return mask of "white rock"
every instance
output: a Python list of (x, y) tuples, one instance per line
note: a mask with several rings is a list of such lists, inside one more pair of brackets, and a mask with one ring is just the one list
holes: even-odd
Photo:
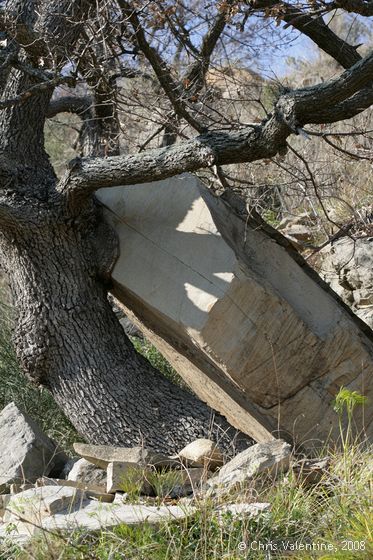
[(114, 498), (113, 503), (118, 504), (123, 504), (127, 502), (129, 497), (128, 498), (128, 494), (123, 492), (116, 492)]
[(108, 529), (122, 523), (130, 525), (137, 525), (146, 522), (152, 524), (156, 524), (163, 520), (174, 520), (181, 519), (193, 512), (192, 508), (173, 506), (164, 506), (124, 505), (115, 503), (111, 504), (98, 504), (94, 502), (90, 502), (79, 510), (67, 514), (60, 513), (48, 518), (43, 521), (43, 527), (49, 530), (73, 530), (79, 528), (90, 530)]
[(274, 478), (279, 472), (285, 472), (289, 467), (291, 451), (291, 446), (282, 440), (273, 440), (272, 442), (257, 444), (240, 453), (220, 469), (219, 473), (207, 482), (208, 486), (219, 493), (228, 491), (234, 489), (261, 474), (271, 475)]
[(62, 479), (54, 479), (46, 477), (37, 480), (35, 485), (36, 487), (47, 486), (65, 486), (75, 488), (84, 491), (85, 495), (88, 499), (94, 499), (103, 502), (110, 503), (114, 500), (114, 496), (112, 494), (108, 494), (104, 491), (100, 490), (97, 490), (97, 487), (92, 487), (81, 482)]
[(107, 483), (107, 475), (105, 470), (95, 465), (83, 458), (75, 462), (71, 470), (68, 475), (67, 479), (71, 481), (79, 482), (83, 483), (91, 488), (91, 490), (94, 490), (98, 492), (102, 491), (105, 492)]
[(35, 482), (38, 477), (49, 474), (54, 465), (54, 457), (56, 453), (56, 445), (48, 438), (31, 418), (20, 410), (14, 403), (9, 403), (0, 414), (0, 492), (4, 492), (13, 483)]
[(348, 237), (344, 237), (326, 248), (321, 253), (324, 259), (321, 265), (321, 274), (337, 294), (341, 296), (345, 303), (349, 305), (356, 314), (373, 329), (373, 237), (369, 237), (354, 239)]
[(107, 469), (107, 482), (106, 493), (115, 493), (119, 491), (124, 491), (126, 484), (130, 484), (134, 489), (138, 487), (139, 493), (147, 495), (153, 495), (152, 487), (147, 480), (146, 475), (150, 471), (136, 463), (128, 462), (119, 462), (115, 461), (109, 463)]
[(192, 442), (183, 448), (177, 455), (180, 460), (188, 466), (195, 467), (203, 467), (210, 470), (214, 470), (223, 464), (223, 456), (216, 443), (208, 439), (201, 438)]
[(28, 521), (36, 524), (40, 524), (42, 519), (57, 513), (65, 509), (71, 510), (80, 506), (84, 503), (85, 495), (81, 490), (75, 488), (60, 486), (44, 486), (24, 491), (11, 497), (7, 505), (7, 510), (4, 516), (4, 521)]
[(164, 506), (126, 505), (117, 503), (109, 504), (103, 504), (93, 501), (83, 503), (79, 509), (74, 511), (65, 510), (52, 516), (42, 518), (37, 528), (30, 524), (13, 521), (0, 525), (0, 544), (8, 542), (22, 546), (27, 545), (35, 533), (42, 533), (44, 528), (43, 538), (48, 540), (50, 530), (54, 533), (77, 530), (92, 531), (112, 528), (123, 523), (128, 525), (156, 524), (163, 520), (171, 521), (184, 518), (194, 512), (193, 507)]
[(100, 445), (94, 445), (79, 443), (74, 443), (74, 449), (77, 453), (88, 461), (105, 470), (110, 462), (136, 463), (142, 466), (150, 465), (154, 465), (158, 467), (168, 466), (171, 462), (169, 458), (163, 455), (142, 447), (135, 447), (129, 448)]

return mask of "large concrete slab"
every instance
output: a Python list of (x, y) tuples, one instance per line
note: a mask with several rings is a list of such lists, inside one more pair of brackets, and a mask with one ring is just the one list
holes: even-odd
[[(370, 331), (344, 307), (338, 299), (280, 239), (234, 214), (224, 202), (211, 194), (196, 177), (185, 174), (168, 180), (120, 188), (101, 189), (97, 196), (105, 206), (107, 218), (117, 230), (120, 240), (120, 257), (113, 271), (114, 292), (132, 318), (167, 358), (200, 398), (225, 415), (232, 424), (259, 441), (268, 441), (274, 434), (291, 437), (307, 447), (326, 441), (330, 433), (337, 434), (337, 419), (331, 404), (341, 385), (373, 396), (373, 338)], [(373, 409), (369, 407), (357, 413), (356, 422), (372, 436)]]

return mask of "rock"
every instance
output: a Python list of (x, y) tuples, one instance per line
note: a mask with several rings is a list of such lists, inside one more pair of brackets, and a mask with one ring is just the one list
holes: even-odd
[[(232, 425), (259, 442), (269, 441), (275, 433), (290, 433), (305, 448), (313, 448), (332, 438), (339, 437), (338, 417), (333, 410), (332, 402), (341, 385), (363, 392), (370, 400), (373, 395), (373, 336), (339, 300), (281, 234), (260, 221), (254, 214), (234, 213), (228, 194), (217, 198), (194, 175), (184, 174), (167, 180), (98, 190), (97, 195), (105, 207), (105, 216), (117, 232), (121, 250), (112, 272), (114, 296), (122, 302), (128, 317), (161, 352), (201, 400), (224, 415)], [(373, 406), (354, 410), (357, 430), (363, 429), (369, 438), (373, 436)]]
[(81, 490), (74, 488), (62, 486), (53, 486), (55, 485), (35, 488), (22, 492), (11, 497), (8, 503), (6, 512), (4, 516), (4, 521), (27, 521), (31, 523), (40, 524), (41, 520), (57, 513), (65, 509), (71, 509), (82, 505), (85, 498), (84, 494)]
[(323, 260), (321, 264), (321, 274), (334, 290), (355, 313), (373, 329), (373, 237), (367, 237), (352, 239), (349, 237), (343, 237), (324, 249), (321, 253)]
[(9, 403), (0, 414), (0, 492), (5, 491), (12, 483), (19, 484), (27, 482), (33, 482), (42, 475), (48, 475), (54, 466), (54, 462), (56, 454), (56, 446), (52, 440), (46, 436), (33, 420), (13, 403)]
[(140, 525), (145, 522), (148, 524), (157, 524), (163, 520), (173, 520), (182, 519), (191, 514), (194, 510), (190, 508), (174, 506), (156, 506), (116, 504), (97, 504), (97, 502), (90, 502), (78, 510), (70, 513), (61, 513), (48, 518), (43, 521), (43, 527), (51, 531), (66, 530), (75, 530), (79, 528), (83, 530), (93, 531), (112, 528), (122, 523), (129, 525)]
[(75, 488), (84, 491), (86, 498), (90, 499), (94, 499), (102, 502), (109, 503), (113, 501), (114, 497), (112, 494), (108, 494), (104, 491), (98, 490), (96, 486), (85, 485), (85, 484), (81, 482), (62, 479), (54, 479), (46, 477), (37, 480), (35, 485), (36, 487), (47, 486), (65, 486)]
[(106, 492), (107, 482), (107, 474), (105, 470), (93, 464), (85, 459), (81, 459), (74, 463), (74, 464), (66, 479), (70, 481), (80, 482), (85, 485), (90, 487), (93, 490), (97, 492)]
[(305, 225), (299, 224), (291, 224), (286, 227), (282, 232), (286, 236), (297, 241), (304, 242), (306, 243), (311, 241), (313, 237), (313, 233), (312, 228)]
[(186, 446), (175, 456), (180, 459), (183, 464), (192, 467), (203, 467), (209, 470), (214, 470), (223, 464), (223, 456), (216, 444), (210, 440), (201, 438), (201, 439), (196, 440)]
[(113, 462), (134, 463), (142, 466), (153, 465), (159, 468), (170, 466), (173, 462), (170, 458), (166, 456), (141, 447), (126, 448), (100, 445), (92, 445), (80, 443), (74, 443), (74, 450), (82, 457), (91, 463), (103, 469), (107, 468), (108, 464)]
[(331, 461), (329, 457), (326, 457), (322, 459), (303, 459), (292, 465), (292, 471), (296, 474), (298, 479), (303, 485), (308, 486), (314, 485), (319, 483), (328, 471), (329, 466)]
[(131, 486), (131, 491), (147, 495), (153, 495), (152, 487), (147, 480), (146, 475), (151, 471), (136, 463), (130, 462), (119, 462), (115, 461), (108, 464), (107, 471), (107, 486), (106, 491), (109, 493), (114, 494), (119, 491), (128, 491), (128, 486)]
[(9, 494), (2, 494), (4, 495), (0, 495), (0, 518), (2, 518), (4, 514), (8, 504), (11, 498), (11, 495)]
[(58, 532), (81, 530), (85, 532), (112, 528), (120, 524), (133, 525), (140, 525), (144, 523), (155, 525), (164, 520), (171, 521), (185, 518), (194, 512), (193, 507), (163, 506), (156, 506), (113, 504), (101, 504), (94, 501), (82, 503), (81, 507), (73, 511), (66, 510), (41, 519), (38, 527), (25, 523), (13, 521), (0, 525), (0, 544), (7, 542), (14, 545), (24, 546), (28, 544), (34, 534), (42, 534), (45, 541), (50, 537), (50, 531), (54, 535)]
[(309, 212), (305, 212), (295, 215), (289, 215), (283, 218), (278, 225), (278, 229), (283, 230), (296, 225), (302, 225), (310, 227), (314, 225), (317, 221), (317, 217), (308, 213)]
[(215, 491), (219, 494), (235, 489), (261, 474), (270, 475), (274, 477), (280, 472), (285, 472), (289, 467), (291, 451), (291, 446), (287, 443), (281, 440), (276, 440), (266, 443), (257, 444), (246, 450), (240, 453), (220, 469), (219, 473), (207, 481), (210, 490)]
[(116, 504), (122, 504), (127, 502), (129, 498), (128, 493), (122, 492), (116, 492), (114, 496), (114, 501), (112, 501)]

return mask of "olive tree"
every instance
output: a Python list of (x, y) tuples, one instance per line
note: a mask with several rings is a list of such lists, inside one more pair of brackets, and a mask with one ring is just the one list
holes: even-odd
[[(203, 169), (212, 170), (228, 196), (231, 187), (223, 166), (264, 160), (286, 152), (290, 135), (307, 135), (307, 125), (322, 125), (348, 119), (372, 106), (373, 52), (361, 57), (357, 48), (340, 38), (326, 24), (322, 15), (338, 8), (368, 17), (373, 14), (373, 2), (363, 0), (309, 3), (302, 6), (268, 0), (237, 1), (223, 0), (204, 7), (202, 2), (105, 0), (96, 3), (85, 0), (7, 0), (0, 2), (0, 91), (0, 259), (10, 284), (17, 316), (14, 338), (17, 355), (26, 374), (34, 383), (46, 386), (80, 433), (93, 443), (134, 445), (144, 441), (150, 446), (170, 453), (193, 438), (208, 435), (228, 441), (233, 433), (226, 420), (188, 392), (168, 381), (137, 353), (121, 327), (109, 303), (110, 274), (119, 252), (115, 234), (105, 221), (95, 197), (96, 189), (149, 182)], [(268, 112), (260, 122), (248, 123), (224, 119), (211, 110), (206, 82), (209, 69), (224, 55), (229, 60), (233, 38), (237, 36), (241, 60), (245, 60), (245, 45), (255, 40), (258, 21), (281, 33), (289, 26), (304, 34), (340, 65), (340, 73), (329, 80), (308, 87), (279, 89)], [(120, 147), (120, 130), (127, 117), (121, 108), (118, 80), (139, 77), (164, 101), (161, 126), (154, 133), (162, 136), (159, 148), (150, 148), (148, 143), (126, 154)], [(45, 149), (44, 126), (47, 119), (63, 112), (74, 113), (80, 117), (79, 156), (66, 164), (66, 173), (58, 179)], [(62, 85), (69, 88), (69, 95), (60, 95)]]

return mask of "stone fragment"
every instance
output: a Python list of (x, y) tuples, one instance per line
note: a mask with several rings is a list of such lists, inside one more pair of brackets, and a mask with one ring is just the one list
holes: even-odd
[(140, 525), (146, 522), (148, 524), (157, 524), (163, 520), (171, 521), (172, 520), (182, 519), (194, 512), (193, 508), (173, 506), (158, 506), (115, 504), (101, 504), (91, 501), (80, 509), (67, 514), (62, 512), (43, 520), (42, 526), (46, 529), (52, 531), (82, 529), (88, 531), (94, 531), (102, 529), (108, 529), (123, 523), (129, 525)]
[(65, 486), (75, 488), (84, 491), (86, 498), (90, 499), (94, 499), (102, 502), (109, 503), (113, 501), (114, 497), (112, 494), (108, 494), (104, 491), (98, 490), (94, 486), (86, 485), (81, 482), (73, 481), (62, 479), (54, 479), (46, 477), (37, 480), (35, 485), (36, 487), (47, 486)]
[(257, 444), (240, 453), (220, 469), (219, 473), (207, 481), (210, 490), (215, 490), (219, 493), (226, 492), (235, 489), (246, 482), (262, 474), (269, 475), (275, 477), (278, 473), (286, 471), (289, 467), (291, 450), (291, 446), (282, 440), (273, 440), (272, 442)]
[(24, 413), (12, 402), (5, 407), (0, 414), (0, 492), (6, 491), (12, 483), (21, 484), (27, 482), (33, 482), (42, 475), (48, 475), (54, 465), (54, 459), (56, 452), (56, 446), (52, 440), (44, 434), (39, 427), (28, 415)]
[(103, 469), (107, 468), (108, 464), (112, 462), (135, 463), (142, 466), (153, 465), (160, 468), (168, 466), (174, 462), (168, 457), (164, 455), (142, 447), (135, 447), (129, 448), (99, 445), (94, 445), (79, 443), (74, 443), (74, 450), (82, 457), (91, 463)]
[(102, 491), (106, 492), (107, 480), (107, 475), (105, 470), (82, 458), (75, 462), (71, 470), (68, 475), (67, 480), (83, 483), (98, 492)]
[(311, 226), (315, 225), (317, 221), (317, 217), (308, 213), (309, 212), (305, 212), (300, 214), (295, 215), (289, 215), (283, 218), (280, 222), (277, 227), (278, 229), (282, 230), (295, 225), (302, 225)]
[(334, 290), (355, 313), (373, 329), (373, 236), (354, 239), (346, 236), (338, 240), (331, 245), (325, 248), (321, 253), (323, 260), (321, 264), (321, 274)]
[(129, 497), (127, 493), (123, 492), (116, 492), (114, 496), (114, 503), (117, 504), (122, 504), (127, 502)]
[(186, 446), (175, 456), (180, 459), (185, 465), (192, 467), (203, 467), (210, 470), (214, 470), (223, 464), (223, 455), (215, 443), (208, 439), (201, 438), (192, 442)]
[(282, 232), (287, 236), (296, 240), (296, 241), (309, 242), (313, 236), (313, 232), (311, 228), (305, 225), (299, 224), (293, 224), (286, 227)]
[(70, 510), (78, 507), (83, 504), (85, 497), (84, 492), (78, 489), (64, 486), (45, 486), (24, 491), (11, 497), (8, 503), (6, 512), (4, 516), (4, 521), (27, 521), (33, 523), (40, 524), (41, 519), (55, 514), (63, 510)]
[(107, 493), (114, 494), (119, 491), (129, 491), (147, 495), (153, 495), (152, 487), (148, 481), (147, 476), (151, 471), (143, 467), (136, 463), (130, 462), (119, 462), (115, 461), (109, 463), (107, 469), (107, 485), (106, 489)]

